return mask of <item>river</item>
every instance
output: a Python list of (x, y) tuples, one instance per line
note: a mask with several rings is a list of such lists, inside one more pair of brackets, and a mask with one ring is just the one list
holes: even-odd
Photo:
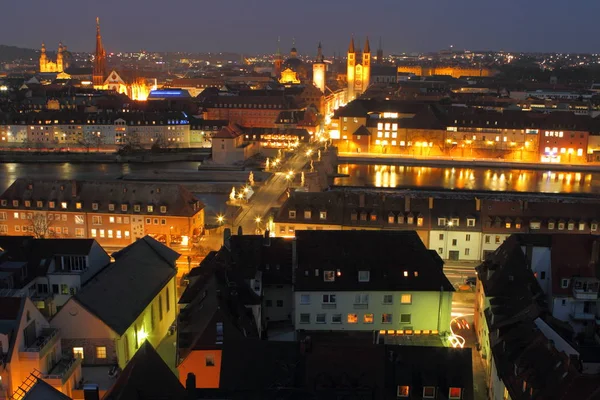
[(337, 173), (348, 176), (335, 179), (334, 184), (340, 186), (351, 186), (387, 188), (404, 187), (422, 187), (452, 189), (506, 191), (558, 193), (600, 193), (600, 173), (580, 172), (566, 172), (558, 170), (531, 170), (521, 169), (476, 167), (472, 168), (456, 167), (436, 167), (414, 166), (359, 164), (340, 164)]
[[(361, 164), (343, 164), (338, 167), (338, 172), (348, 176), (335, 179), (335, 184), (341, 186), (358, 186), (388, 188), (401, 187), (423, 187), (453, 189), (511, 191), (525, 191), (559, 193), (600, 193), (600, 173), (548, 171), (493, 168), (435, 167)], [(45, 163), (41, 164), (27, 163), (8, 163), (0, 164), (0, 190), (4, 191), (17, 177), (25, 177), (41, 179), (80, 179), (84, 180), (113, 179), (129, 173), (158, 170), (165, 171), (197, 171), (198, 162), (172, 162), (151, 164), (83, 163)]]

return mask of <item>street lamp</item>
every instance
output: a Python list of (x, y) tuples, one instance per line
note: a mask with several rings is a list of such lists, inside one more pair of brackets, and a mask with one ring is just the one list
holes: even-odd
[(220, 226), (222, 226), (225, 220), (225, 217), (222, 215), (218, 215), (217, 218), (217, 222), (218, 222)]
[(260, 227), (261, 217), (256, 215), (255, 220), (257, 226), (256, 231), (257, 229), (257, 233), (260, 233)]

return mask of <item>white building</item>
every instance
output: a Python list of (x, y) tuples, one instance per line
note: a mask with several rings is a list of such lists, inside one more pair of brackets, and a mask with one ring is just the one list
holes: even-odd
[(442, 260), (433, 252), (428, 250), (415, 231), (296, 231), (296, 274), (294, 290), (294, 321), (296, 330), (394, 331), (398, 334), (441, 334), (449, 331), (453, 288), (442, 272)]

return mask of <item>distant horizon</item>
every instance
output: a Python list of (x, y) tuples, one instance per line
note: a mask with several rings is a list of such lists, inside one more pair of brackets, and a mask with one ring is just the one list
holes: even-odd
[(222, 49), (239, 54), (269, 54), (275, 52), (280, 37), (282, 53), (287, 53), (294, 43), (301, 54), (314, 55), (320, 40), (326, 55), (345, 53), (352, 35), (361, 45), (369, 35), (373, 52), (382, 37), (384, 54), (423, 53), (446, 49), (453, 45), (457, 49), (504, 49), (509, 52), (591, 54), (600, 52), (598, 40), (600, 29), (595, 17), (600, 14), (600, 2), (583, 0), (576, 5), (558, 0), (504, 0), (500, 2), (483, 2), (479, 0), (463, 0), (456, 2), (430, 0), (408, 3), (385, 0), (373, 0), (367, 4), (360, 0), (330, 1), (305, 0), (302, 4), (267, 0), (256, 3), (240, 0), (204, 3), (187, 0), (127, 0), (106, 0), (92, 8), (88, 1), (62, 0), (60, 5), (42, 0), (33, 0), (29, 2), (13, 1), (4, 5), (0, 29), (0, 38), (17, 47), (36, 49), (44, 42), (52, 49), (61, 41), (75, 52), (93, 52), (95, 44), (96, 17), (100, 18), (101, 32), (107, 52), (134, 52), (144, 48), (154, 52), (218, 52)]

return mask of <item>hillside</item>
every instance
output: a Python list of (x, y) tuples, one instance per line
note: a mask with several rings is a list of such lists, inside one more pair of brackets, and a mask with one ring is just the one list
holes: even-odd
[(3, 45), (0, 44), (0, 62), (4, 63), (9, 62), (20, 59), (37, 59), (39, 56), (39, 51), (31, 49), (19, 48), (19, 47)]

